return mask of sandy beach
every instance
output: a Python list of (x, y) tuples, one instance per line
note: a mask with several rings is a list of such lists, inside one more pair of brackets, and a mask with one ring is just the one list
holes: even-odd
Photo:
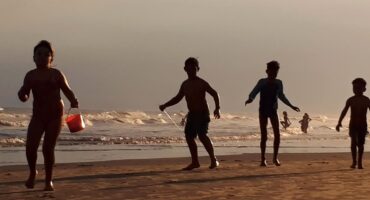
[(201, 168), (193, 171), (180, 171), (188, 162), (190, 158), (176, 158), (110, 161), (86, 163), (56, 164), (54, 183), (56, 192), (43, 192), (43, 181), (44, 175), (42, 166), (38, 165), (39, 172), (38, 179), (35, 189), (29, 190), (22, 186), (28, 172), (26, 166), (5, 166), (0, 168), (0, 199), (126, 199), (368, 199), (370, 176), (370, 171), (366, 166), (370, 166), (369, 153), (365, 153), (363, 170), (348, 168), (351, 162), (349, 153), (324, 153), (312, 154), (281, 154), (282, 166), (278, 167), (270, 165), (266, 168), (259, 167), (259, 154), (247, 154), (227, 156), (219, 156), (221, 166), (213, 171), (208, 169), (208, 157), (201, 157)]

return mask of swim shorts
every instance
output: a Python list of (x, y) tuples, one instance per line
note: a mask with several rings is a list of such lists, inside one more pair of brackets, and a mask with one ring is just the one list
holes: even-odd
[(206, 135), (208, 132), (208, 130), (210, 119), (209, 113), (191, 113), (189, 112), (187, 116), (187, 119), (185, 127), (185, 135), (196, 139), (197, 135)]
[(364, 145), (365, 143), (365, 139), (367, 132), (368, 134), (367, 126), (359, 127), (354, 126), (350, 126), (349, 129), (349, 135), (353, 141), (354, 139), (358, 145)]

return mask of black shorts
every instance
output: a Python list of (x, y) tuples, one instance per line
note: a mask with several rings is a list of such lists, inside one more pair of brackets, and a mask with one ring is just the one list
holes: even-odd
[(191, 113), (189, 112), (187, 116), (187, 119), (184, 132), (186, 136), (189, 136), (196, 139), (197, 135), (206, 135), (208, 132), (208, 130), (210, 119), (209, 113)]
[(351, 138), (351, 140), (355, 140), (356, 144), (359, 145), (364, 145), (365, 143), (365, 139), (367, 132), (368, 134), (367, 125), (365, 128), (365, 126), (363, 127), (349, 127), (349, 135)]
[(265, 119), (270, 118), (270, 119), (274, 118), (278, 119), (278, 116), (276, 108), (275, 110), (271, 110), (267, 111), (267, 110), (260, 109), (259, 112), (259, 118), (261, 118)]

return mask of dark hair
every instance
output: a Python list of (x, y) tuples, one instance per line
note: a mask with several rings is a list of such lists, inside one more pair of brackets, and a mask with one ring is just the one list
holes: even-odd
[(366, 81), (362, 78), (357, 78), (353, 80), (352, 83), (354, 85), (359, 85), (363, 87), (367, 86), (366, 85)]
[(280, 67), (278, 62), (274, 60), (267, 63), (267, 70), (276, 70), (274, 71), (279, 70)]
[(34, 51), (33, 51), (35, 55), (35, 51), (36, 52), (38, 48), (43, 47), (47, 48), (50, 52), (53, 60), (55, 52), (50, 42), (46, 40), (42, 40), (34, 47)]
[(187, 69), (189, 69), (189, 67), (195, 67), (198, 72), (200, 68), (199, 67), (199, 63), (197, 59), (193, 57), (188, 57), (190, 58), (186, 59), (185, 63), (185, 67), (184, 67), (187, 72)]

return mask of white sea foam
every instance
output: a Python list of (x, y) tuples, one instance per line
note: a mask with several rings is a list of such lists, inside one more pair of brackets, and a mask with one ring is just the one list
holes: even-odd
[[(116, 144), (162, 144), (185, 143), (183, 138), (184, 134), (182, 130), (178, 130), (169, 120), (166, 115), (160, 112), (148, 112), (138, 111), (130, 112), (108, 111), (101, 112), (85, 111), (83, 113), (84, 120), (87, 127), (84, 131), (77, 133), (71, 134), (65, 126), (59, 140), (64, 144)], [(242, 141), (258, 139), (260, 136), (258, 115), (252, 115), (244, 113), (240, 114), (234, 113), (222, 113), (221, 119), (212, 119), (209, 128), (209, 134), (215, 142), (234, 141)], [(281, 139), (318, 139), (345, 138), (349, 134), (339, 134), (334, 130), (338, 119), (321, 114), (316, 115), (310, 114), (312, 120), (309, 125), (308, 134), (302, 133), (298, 121), (302, 119), (300, 115), (289, 116), (292, 124), (287, 130), (281, 130)], [(7, 109), (0, 113), (0, 144), (19, 145), (23, 143), (18, 140), (24, 140), (28, 124), (31, 117), (31, 110), (20, 111), (18, 110), (14, 111)], [(183, 112), (169, 112), (170, 116), (178, 125), (186, 114)], [(347, 125), (348, 121), (347, 117), (343, 123), (342, 133), (347, 133)], [(273, 137), (271, 126), (270, 124), (268, 128), (269, 138)]]
[(22, 138), (15, 137), (11, 138), (8, 138), (0, 139), (0, 146), (23, 146), (25, 143), (25, 138)]
[(85, 119), (91, 122), (92, 123), (119, 123), (135, 125), (154, 124), (162, 124), (167, 122), (164, 120), (162, 115), (150, 115), (144, 112), (139, 111), (135, 112), (120, 112), (112, 111), (110, 112), (105, 112), (90, 114), (86, 114), (84, 115)]
[(29, 121), (25, 121), (11, 122), (13, 121), (0, 120), (0, 126), (4, 126), (15, 127), (24, 127), (28, 126)]

